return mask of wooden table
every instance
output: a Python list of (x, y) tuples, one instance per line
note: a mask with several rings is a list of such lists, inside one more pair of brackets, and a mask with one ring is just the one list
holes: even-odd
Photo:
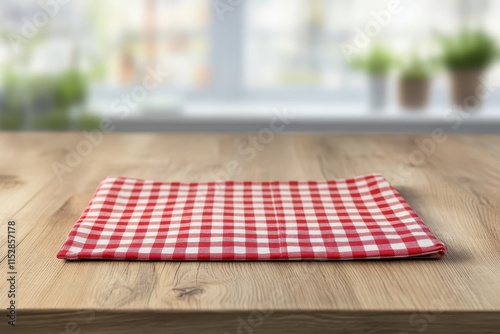
[[(17, 327), (8, 326), (6, 316), (0, 323), (0, 332), (40, 333), (414, 333), (500, 333), (500, 136), (375, 136), (277, 135), (262, 137), (253, 153), (242, 154), (240, 145), (247, 145), (248, 134), (108, 134), (93, 144), (83, 133), (2, 133), (0, 137), (0, 207), (2, 270), (7, 277), (6, 242), (7, 221), (16, 221)], [(165, 181), (207, 181), (226, 176), (236, 180), (336, 179), (375, 172), (382, 173), (393, 183), (432, 230), (447, 246), (450, 253), (442, 260), (311, 262), (113, 262), (103, 261), (69, 262), (56, 259), (56, 252), (91, 197), (99, 181), (107, 175), (116, 175)], [(3, 278), (0, 307), (8, 308), (7, 287)], [(86, 156), (78, 159), (74, 151)]]

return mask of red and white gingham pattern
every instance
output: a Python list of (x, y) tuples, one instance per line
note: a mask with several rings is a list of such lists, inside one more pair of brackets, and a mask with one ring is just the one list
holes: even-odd
[(310, 260), (365, 259), (419, 257), (441, 258), (445, 253), (445, 247), (429, 230), (396, 190), (379, 174), (334, 181), (284, 182), (221, 182), (199, 183), (164, 183), (124, 178), (108, 177), (101, 183), (87, 208), (72, 230), (57, 256), (66, 259), (161, 260)]

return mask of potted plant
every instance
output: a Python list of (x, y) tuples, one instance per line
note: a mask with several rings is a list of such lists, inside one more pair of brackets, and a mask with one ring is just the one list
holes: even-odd
[(387, 101), (388, 81), (388, 74), (393, 64), (393, 58), (391, 53), (387, 48), (380, 44), (375, 44), (365, 56), (354, 59), (352, 65), (365, 71), (369, 74), (370, 106), (374, 109), (380, 109), (385, 107)]
[(431, 62), (422, 58), (418, 54), (414, 53), (403, 59), (398, 82), (398, 95), (400, 104), (405, 108), (414, 109), (419, 109), (425, 107), (428, 103), (430, 87), (430, 80), (432, 72)]
[(452, 37), (444, 37), (440, 38), (442, 50), (442, 59), (443, 65), (447, 68), (450, 73), (450, 81), (451, 95), (453, 104), (464, 110), (477, 110), (483, 102), (479, 92), (481, 85), (481, 77), (489, 66), (493, 63), (498, 53), (495, 41), (483, 31), (464, 30), (456, 36)]
[(101, 118), (101, 117), (94, 113), (88, 112), (86, 112), (80, 116), (77, 120), (77, 121), (76, 125), (79, 130), (91, 130), (100, 129), (102, 119)]
[(27, 88), (30, 101), (28, 105), (30, 109), (34, 111), (32, 115), (32, 123), (31, 127), (38, 130), (67, 130), (72, 128), (73, 122), (71, 115), (71, 109), (82, 105), (86, 96), (86, 83), (85, 78), (81, 73), (73, 71), (68, 71), (55, 76), (49, 75), (36, 76), (29, 78)]
[(20, 78), (14, 74), (12, 70), (7, 66), (2, 67), (2, 77), (3, 85), (1, 94), (0, 109), (0, 130), (19, 130), (23, 128), (25, 124), (26, 115), (25, 110), (26, 109), (23, 102), (26, 99)]

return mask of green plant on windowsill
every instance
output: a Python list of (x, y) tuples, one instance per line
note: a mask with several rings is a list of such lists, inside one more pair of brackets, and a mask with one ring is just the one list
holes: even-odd
[(388, 74), (392, 67), (394, 63), (394, 58), (390, 50), (381, 44), (375, 44), (366, 55), (361, 56), (354, 58), (351, 62), (351, 67), (362, 70), (373, 76), (384, 76)]
[(82, 103), (85, 100), (87, 91), (87, 83), (85, 77), (80, 73), (76, 71), (69, 71), (64, 73), (59, 77), (55, 81), (53, 93), (53, 97), (55, 104), (61, 108), (68, 108), (73, 105)]
[(25, 99), (26, 97), (23, 90), (19, 89), (20, 83), (19, 77), (14, 75), (12, 70), (7, 66), (5, 64), (1, 70), (3, 85), (2, 90), (0, 93), (0, 130), (18, 130), (22, 129), (25, 123)]
[(372, 109), (382, 109), (387, 104), (387, 95), (388, 87), (387, 76), (394, 64), (394, 59), (390, 50), (381, 44), (375, 44), (366, 55), (354, 58), (351, 62), (351, 66), (369, 73), (369, 104)]
[(95, 130), (100, 128), (101, 126), (101, 121), (102, 121), (101, 117), (93, 113), (86, 113), (82, 115), (81, 115), (79, 119), (76, 122), (76, 127), (80, 130)]
[(409, 56), (405, 57), (401, 57), (401, 59), (398, 63), (399, 71), (399, 78), (409, 80), (427, 79), (431, 77), (437, 66), (436, 60), (432, 59), (425, 59), (417, 54), (418, 53), (413, 52)]
[[(80, 106), (85, 100), (87, 89), (87, 83), (84, 75), (76, 71), (69, 71), (57, 76), (41, 75), (27, 77), (10, 72), (4, 73), (4, 101), (2, 101), (0, 116), (0, 128), (15, 130), (32, 127), (38, 130), (69, 130), (72, 126), (72, 120), (70, 116), (70, 111), (73, 107)], [(30, 124), (26, 123), (28, 116), (33, 120)]]
[(479, 109), (483, 102), (483, 98), (478, 97), (478, 91), (482, 84), (481, 79), (487, 68), (497, 60), (499, 55), (499, 51), (495, 40), (485, 32), (480, 30), (475, 30), (465, 29), (455, 36), (442, 36), (438, 39), (442, 50), (441, 63), (450, 72), (451, 95), (453, 104), (459, 108), (468, 111), (474, 111)]
[(429, 59), (425, 59), (417, 54), (415, 51), (408, 56), (401, 58), (398, 65), (400, 66), (398, 85), (399, 101), (404, 108), (415, 109), (419, 109), (423, 107), (427, 104), (429, 98), (430, 84), (431, 77), (436, 65), (434, 60)]
[(24, 122), (24, 115), (19, 113), (7, 113), (3, 111), (0, 111), (0, 129), (7, 130), (18, 130), (22, 129)]
[(71, 126), (71, 122), (68, 114), (66, 110), (60, 110), (56, 109), (50, 111), (44, 115), (36, 118), (34, 124), (34, 128), (38, 130), (48, 130), (61, 131), (68, 130)]
[(450, 70), (481, 70), (486, 68), (494, 62), (498, 58), (499, 52), (496, 44), (493, 38), (484, 32), (479, 30), (471, 30), (465, 29), (455, 36), (442, 36), (438, 38), (439, 43), (442, 49), (442, 62), (445, 67)]

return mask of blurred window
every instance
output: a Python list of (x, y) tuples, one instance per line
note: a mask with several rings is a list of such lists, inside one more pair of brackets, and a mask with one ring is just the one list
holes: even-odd
[[(369, 41), (380, 40), (403, 54), (413, 48), (432, 53), (430, 40), (435, 32), (455, 33), (466, 23), (477, 24), (498, 36), (497, 21), (500, 14), (500, 1), (486, 0), (251, 0), (244, 1), (212, 0), (76, 0), (61, 4), (56, 15), (38, 30), (33, 38), (25, 38), (21, 54), (13, 52), (11, 33), (21, 36), (27, 24), (33, 24), (33, 16), (42, 11), (41, 2), (8, 0), (0, 2), (0, 29), (4, 38), (0, 41), (0, 65), (7, 65), (8, 70), (17, 69), (20, 75), (63, 72), (75, 68), (91, 75), (89, 85), (97, 87), (94, 91), (110, 99), (118, 94), (113, 88), (125, 89), (142, 81), (150, 68), (162, 67), (170, 73), (162, 84), (167, 87), (170, 95), (190, 93), (189, 98), (204, 97), (223, 99), (236, 98), (297, 98), (309, 101), (321, 96), (331, 100), (360, 101), (359, 94), (363, 93), (365, 76), (350, 69), (340, 48), (341, 43), (352, 44), (359, 31), (366, 31), (368, 22), (377, 22), (381, 29)], [(400, 4), (401, 13), (387, 18), (384, 14), (394, 2)], [(221, 15), (214, 7), (223, 2), (228, 9)], [(109, 107), (109, 100), (101, 103)]]
[[(370, 21), (380, 27), (379, 32), (368, 37), (370, 41), (381, 41), (388, 44), (398, 52), (405, 52), (414, 47), (422, 49), (429, 48), (428, 42), (434, 32), (450, 32), (457, 31), (462, 20), (461, 11), (465, 1), (455, 0), (441, 0), (397, 1), (399, 14), (387, 16), (392, 0), (255, 0), (246, 2), (246, 11), (245, 86), (252, 89), (298, 86), (321, 87), (331, 89), (340, 89), (359, 88), (360, 80), (349, 68), (339, 46), (343, 42), (353, 45), (353, 40), (360, 30), (365, 32)], [(476, 7), (484, 1), (475, 1)]]
[(209, 43), (208, 28), (210, 23), (209, 2), (202, 0), (130, 0), (126, 2), (110, 0), (94, 0), (91, 6), (91, 16), (95, 22), (95, 33), (99, 35), (105, 49), (104, 56), (110, 70), (109, 75), (112, 80), (121, 84), (130, 84), (142, 81), (147, 72), (147, 67), (154, 68), (158, 66), (164, 69), (168, 69), (169, 74), (164, 84), (172, 84), (178, 87), (190, 88), (203, 87), (209, 85)]

